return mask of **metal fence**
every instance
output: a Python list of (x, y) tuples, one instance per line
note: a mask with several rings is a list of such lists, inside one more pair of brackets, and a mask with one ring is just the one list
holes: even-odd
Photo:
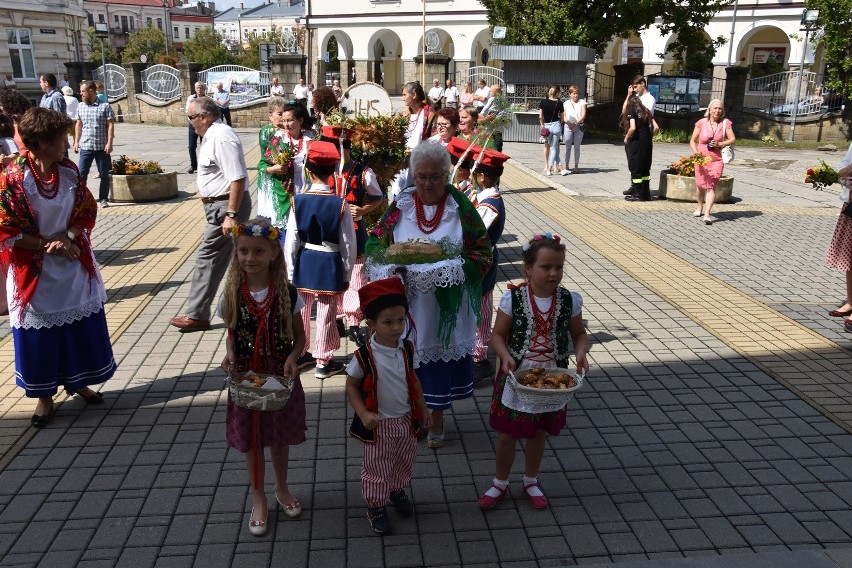
[(475, 91), (479, 79), (484, 79), (486, 83), (489, 87), (494, 84), (499, 84), (505, 90), (503, 75), (503, 69), (487, 66), (474, 66), (469, 68), (457, 84), (462, 84), (469, 80)]
[(230, 95), (231, 107), (269, 96), (271, 83), (271, 73), (240, 66), (230, 65), (214, 66), (199, 72), (197, 80), (206, 84), (209, 92), (215, 91), (214, 84), (221, 81), (226, 86)]
[(147, 68), (141, 72), (142, 88), (142, 92), (158, 100), (164, 101), (168, 101), (181, 97), (180, 88), (180, 73), (178, 69), (164, 64), (158, 64)]
[(586, 89), (585, 98), (589, 106), (600, 104), (613, 102), (614, 98), (614, 83), (615, 79), (614, 75), (610, 75), (593, 70), (587, 70), (585, 83)]
[[(581, 75), (577, 78), (572, 78), (572, 84), (576, 84), (580, 90), (580, 97), (585, 99), (589, 106), (612, 102), (614, 98), (614, 76), (588, 69), (585, 76)], [(531, 110), (537, 110), (542, 99), (546, 98), (549, 84), (514, 84), (507, 87), (506, 92), (506, 98), (510, 105)], [(566, 99), (568, 85), (563, 85), (561, 89), (561, 96)]]
[(113, 64), (107, 64), (96, 68), (93, 72), (94, 80), (102, 82), (104, 86), (105, 93), (109, 101), (125, 97), (127, 94), (125, 71), (123, 67)]
[(797, 116), (816, 115), (831, 111), (841, 110), (844, 103), (843, 97), (829, 92), (822, 85), (823, 77), (814, 72), (802, 72), (795, 70), (747, 79), (744, 108), (759, 110), (773, 116), (790, 116), (795, 106)]

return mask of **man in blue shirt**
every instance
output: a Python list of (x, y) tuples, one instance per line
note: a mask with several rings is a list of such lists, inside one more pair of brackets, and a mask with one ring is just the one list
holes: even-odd
[(40, 85), (42, 90), (45, 94), (42, 97), (39, 104), (40, 107), (49, 109), (66, 114), (66, 104), (62, 93), (57, 88), (57, 81), (56, 76), (50, 73), (45, 73), (40, 76)]

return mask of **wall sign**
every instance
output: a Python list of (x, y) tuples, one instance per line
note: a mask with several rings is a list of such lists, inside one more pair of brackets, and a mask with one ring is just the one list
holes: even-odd
[(56, 30), (54, 29), (48, 29), (42, 28), (38, 31), (42, 34), (56, 35)]

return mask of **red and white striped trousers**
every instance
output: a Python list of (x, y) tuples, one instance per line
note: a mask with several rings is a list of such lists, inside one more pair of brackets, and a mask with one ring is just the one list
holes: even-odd
[(358, 326), (362, 320), (363, 316), (360, 306), (360, 300), (358, 292), (367, 282), (364, 267), (364, 257), (361, 256), (356, 259), (353, 269), (348, 288), (343, 294), (339, 296), (337, 308), (337, 313), (343, 315), (347, 327)]
[(340, 337), (336, 329), (335, 321), (339, 294), (334, 295), (315, 295), (314, 293), (298, 291), (305, 304), (301, 314), (306, 336), (304, 352), (310, 351), (311, 310), (316, 296), (317, 308), (315, 339), (316, 344), (312, 354), (316, 360), (318, 365), (326, 365), (332, 358), (334, 353), (340, 346)]
[(400, 417), (381, 420), (375, 431), (375, 444), (363, 444), (364, 454), (361, 476), (363, 498), (369, 508), (384, 507), (391, 492), (397, 492), (403, 489), (410, 483), (413, 466), (417, 452), (417, 439), (411, 429), (411, 413)]
[(473, 355), (474, 362), (478, 362), (486, 359), (490, 340), (492, 333), (492, 325), (491, 323), (494, 309), (493, 302), (493, 290), (483, 296), (481, 303), (481, 320), (476, 335), (476, 344)]

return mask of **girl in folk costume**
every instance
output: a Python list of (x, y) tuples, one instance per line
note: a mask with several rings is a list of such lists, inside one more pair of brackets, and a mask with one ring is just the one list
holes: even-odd
[(309, 343), (307, 339), (300, 362), (316, 360), (315, 377), (323, 379), (343, 372), (344, 364), (333, 359), (334, 352), (340, 347), (340, 337), (335, 326), (338, 298), (346, 289), (350, 280), (356, 256), (356, 237), (349, 206), (327, 182), (339, 165), (340, 155), (336, 147), (329, 142), (315, 141), (309, 145), (306, 168), (311, 186), (306, 192), (293, 196), (284, 247), (288, 274), (305, 303), (301, 318), (307, 335), (315, 296), (317, 303), (315, 352), (308, 353)]
[(566, 425), (566, 409), (545, 413), (530, 413), (522, 411), (525, 405), (517, 399), (513, 390), (505, 388), (507, 375), (517, 369), (533, 367), (569, 367), (569, 343), (573, 343), (577, 371), (584, 374), (590, 368), (587, 360), (588, 340), (582, 320), (582, 296), (560, 286), (565, 258), (565, 248), (559, 236), (547, 234), (534, 236), (522, 249), (527, 282), (517, 287), (510, 287), (501, 298), (490, 344), (501, 361), (500, 375), (495, 385), (489, 423), (499, 433), (496, 450), (496, 475), (490, 488), (479, 499), (479, 505), (486, 510), (492, 508), (508, 494), (508, 479), (518, 439), (526, 439), (525, 468), (522, 487), (533, 507), (543, 509), (549, 504), (538, 484), (537, 476), (548, 434), (557, 435)]
[(383, 193), (373, 170), (363, 163), (352, 159), (350, 154), (351, 142), (351, 132), (339, 126), (322, 126), (321, 140), (334, 144), (341, 152), (341, 165), (339, 169), (339, 175), (335, 180), (338, 195), (344, 199), (349, 205), (353, 221), (356, 238), (356, 258), (347, 290), (338, 297), (337, 316), (340, 323), (338, 330), (341, 337), (345, 335), (359, 347), (365, 344), (358, 327), (362, 318), (358, 293), (366, 281), (364, 266), (364, 257), (367, 233), (363, 217), (381, 205), (383, 201)]
[(231, 229), (235, 244), (234, 255), (226, 280), (220, 313), (228, 328), (225, 357), (221, 367), (229, 372), (243, 372), (250, 370), (293, 378), (295, 382), (291, 395), (285, 407), (276, 411), (258, 411), (235, 406), (229, 396), (226, 417), (226, 437), (228, 445), (244, 453), (253, 495), (252, 509), (248, 531), (257, 536), (265, 534), (268, 507), (263, 485), (264, 473), (264, 447), (269, 446), (275, 477), (275, 498), (289, 518), (301, 514), (301, 504), (290, 492), (287, 482), (289, 446), (305, 442), (306, 422), (305, 398), (299, 375), (297, 360), (306, 339), (301, 319), (294, 316), (303, 307), (295, 289), (287, 280), (280, 242), (280, 231), (263, 219), (255, 219)]
[(482, 286), (481, 319), (476, 336), (476, 346), (474, 352), (474, 381), (493, 377), (494, 370), (487, 358), (488, 347), (491, 336), (491, 323), (493, 311), (493, 291), (496, 284), (499, 257), (497, 245), (502, 235), (505, 223), (505, 207), (499, 192), (500, 177), (503, 173), (504, 165), (509, 156), (495, 150), (486, 149), (480, 151), (474, 175), (479, 189), (478, 193), (471, 195), (471, 199), (482, 219), (488, 233), (492, 249), (493, 261), (483, 280)]
[(419, 379), (415, 371), (419, 364), (413, 343), (403, 337), (407, 324), (408, 303), (404, 285), (398, 277), (375, 280), (359, 290), (361, 308), (373, 333), (367, 345), (359, 347), (347, 368), (346, 394), (355, 413), (349, 434), (365, 443), (361, 475), (362, 492), (368, 508), (368, 518), (374, 531), (382, 535), (390, 531), (391, 524), (386, 511), (386, 504), (389, 498), (400, 516), (407, 517), (413, 513), (413, 507), (405, 491), (411, 480), (412, 469), (417, 453), (417, 435), (420, 427), (430, 427), (430, 418)]
[[(290, 195), (304, 191), (305, 180), (303, 170), (307, 151), (307, 143), (312, 137), (308, 122), (310, 121), (301, 105), (292, 105), (280, 97), (272, 97), (268, 105), (270, 123), (262, 128), (259, 135), (260, 157), (257, 168), (258, 172), (257, 215), (268, 220), (281, 230), (286, 226), (290, 205)], [(281, 154), (293, 154), (290, 165), (276, 163), (276, 157)]]

